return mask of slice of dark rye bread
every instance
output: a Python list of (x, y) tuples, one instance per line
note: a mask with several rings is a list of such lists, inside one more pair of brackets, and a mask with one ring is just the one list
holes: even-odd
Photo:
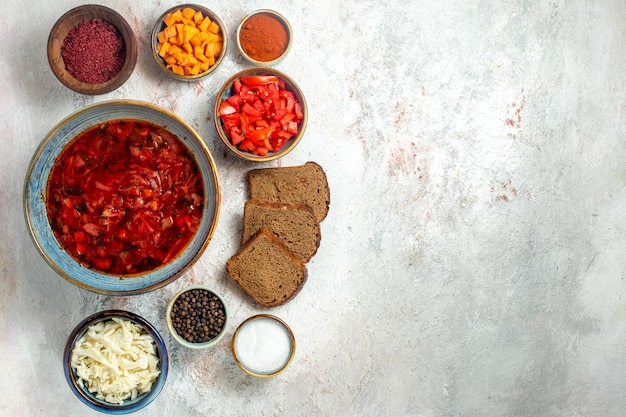
[(295, 255), (305, 264), (315, 255), (320, 245), (321, 239), (320, 226), (311, 208), (307, 206), (284, 203), (274, 203), (255, 200), (245, 201), (243, 221), (242, 246), (263, 227), (268, 229)]
[(240, 248), (238, 252), (227, 261), (226, 268), (228, 274), (240, 287), (260, 305), (266, 307), (273, 307), (281, 305), (292, 299), (302, 288), (307, 278), (307, 270), (305, 264), (287, 248), (267, 228), (262, 228)]
[(278, 203), (285, 203), (307, 205), (313, 209), (316, 219), (320, 222), (326, 217), (329, 210), (330, 200), (330, 190), (326, 174), (319, 164), (310, 161), (300, 166), (265, 168), (255, 169), (248, 171), (248, 178), (250, 199)]

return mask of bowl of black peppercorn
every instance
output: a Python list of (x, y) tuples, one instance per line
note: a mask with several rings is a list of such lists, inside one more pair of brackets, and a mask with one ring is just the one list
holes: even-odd
[(228, 323), (228, 311), (227, 306), (222, 296), (212, 288), (202, 285), (194, 285), (182, 289), (175, 294), (168, 304), (166, 312), (166, 320), (168, 328), (172, 336), (179, 344), (192, 349), (202, 349), (210, 347), (219, 342), (226, 332)]

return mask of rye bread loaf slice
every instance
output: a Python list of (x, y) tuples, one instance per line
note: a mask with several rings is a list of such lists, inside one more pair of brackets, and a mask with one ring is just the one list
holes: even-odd
[(292, 299), (302, 288), (307, 278), (307, 270), (305, 264), (286, 247), (267, 228), (262, 228), (240, 248), (238, 252), (227, 261), (226, 268), (228, 275), (250, 296), (260, 305), (266, 307), (273, 307), (281, 305)]
[(326, 174), (320, 165), (311, 161), (299, 166), (252, 169), (248, 172), (249, 192), (251, 199), (277, 203), (286, 203), (311, 206), (316, 218), (320, 222), (326, 217), (329, 210), (330, 200), (330, 190)]
[(320, 245), (321, 239), (320, 226), (311, 208), (307, 206), (284, 203), (274, 203), (255, 200), (247, 200), (244, 207), (242, 245), (246, 242), (262, 228), (267, 228), (295, 255), (305, 264), (315, 255)]

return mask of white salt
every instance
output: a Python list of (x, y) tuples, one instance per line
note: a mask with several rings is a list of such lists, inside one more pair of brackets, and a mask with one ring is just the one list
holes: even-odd
[(254, 373), (263, 374), (270, 374), (279, 370), (285, 366), (289, 360), (293, 348), (289, 332), (281, 322), (268, 317), (261, 317), (249, 321), (242, 326), (237, 334), (235, 351), (239, 360), (243, 365)]

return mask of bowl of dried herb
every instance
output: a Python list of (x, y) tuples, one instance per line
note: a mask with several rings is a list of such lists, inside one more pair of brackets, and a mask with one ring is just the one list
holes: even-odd
[(116, 10), (100, 5), (91, 4), (76, 7), (68, 11), (57, 20), (50, 32), (47, 45), (48, 62), (55, 77), (68, 88), (79, 93), (89, 95), (101, 95), (115, 90), (126, 82), (134, 70), (137, 59), (137, 40), (128, 22)]

